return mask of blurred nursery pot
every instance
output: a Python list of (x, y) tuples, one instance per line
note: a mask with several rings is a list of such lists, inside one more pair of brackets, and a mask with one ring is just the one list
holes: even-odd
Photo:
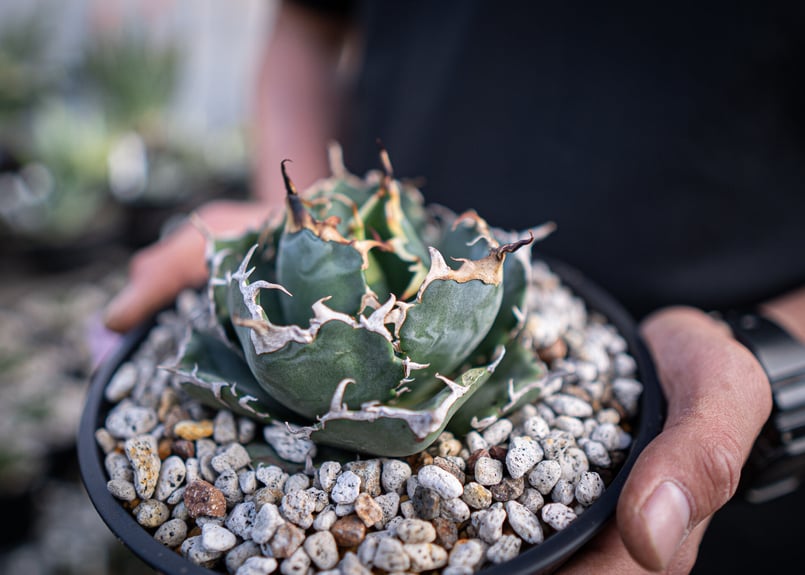
[[(473, 212), (457, 215), (443, 208), (425, 206), (415, 189), (394, 179), (386, 154), (381, 152), (384, 172), (357, 179), (334, 160), (333, 176), (299, 195), (285, 172), (288, 197), (286, 221), (235, 239), (210, 238), (208, 309), (198, 310), (171, 369), (173, 382), (195, 399), (266, 425), (265, 439), (296, 471), (307, 459), (271, 440), (290, 424), (323, 453), (364, 452), (369, 457), (416, 457), (448, 429), (458, 438), (474, 428), (481, 430), (535, 402), (563, 394), (564, 386), (582, 380), (568, 351), (549, 355), (539, 297), (534, 296), (531, 243), (549, 230), (545, 225), (515, 235), (494, 229)], [(498, 564), (485, 564), (480, 573), (550, 573), (592, 538), (614, 514), (617, 498), (638, 455), (661, 428), (664, 405), (653, 367), (632, 318), (614, 299), (570, 266), (551, 260), (548, 274), (582, 302), (587, 314), (617, 334), (633, 362), (629, 375), (642, 384), (642, 392), (628, 411), (629, 440), (602, 494), (564, 528), (548, 529), (543, 541)], [(78, 445), (81, 473), (92, 502), (108, 526), (132, 551), (157, 571), (168, 574), (214, 573), (158, 542), (108, 490), (103, 451), (95, 437), (113, 407), (104, 392), (120, 366), (133, 358), (153, 327), (153, 322), (127, 335), (118, 351), (94, 374), (80, 428)], [(561, 348), (573, 349), (574, 341), (563, 341)], [(138, 491), (139, 500), (151, 497)]]

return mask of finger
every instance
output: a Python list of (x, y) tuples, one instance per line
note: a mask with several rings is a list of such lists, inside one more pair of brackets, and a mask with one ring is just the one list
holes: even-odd
[(642, 333), (654, 358), (661, 383), (668, 402), (668, 413), (665, 429), (643, 452), (629, 476), (618, 505), (618, 524), (627, 547), (634, 558), (648, 569), (659, 570), (667, 566), (690, 530), (717, 510), (735, 493), (741, 470), (753, 443), (771, 408), (770, 388), (763, 370), (750, 352), (731, 338), (721, 325), (702, 312), (689, 308), (674, 308), (657, 313), (643, 322)]
[[(560, 575), (597, 575), (601, 573), (617, 573), (621, 575), (634, 575), (652, 573), (648, 569), (636, 563), (626, 547), (614, 520), (598, 535), (583, 548), (580, 553), (571, 558), (560, 570)], [(679, 575), (689, 573), (696, 561), (699, 547), (709, 521), (705, 520), (694, 528), (675, 554), (665, 572), (671, 575)]]
[(120, 332), (128, 331), (170, 303), (183, 288), (202, 285), (207, 273), (204, 257), (204, 239), (200, 232), (186, 225), (165, 239), (135, 254), (130, 261), (128, 283), (107, 306), (104, 318), (107, 328)]
[[(204, 256), (206, 240), (201, 230), (189, 223), (185, 223), (167, 237), (137, 253), (130, 262), (128, 284), (109, 304), (105, 312), (105, 323), (108, 328), (120, 332), (128, 331), (173, 301), (183, 289), (201, 286), (207, 277), (207, 270)], [(238, 202), (214, 202), (204, 206), (197, 213), (200, 225), (213, 235), (240, 233), (265, 221), (270, 211), (268, 205)]]

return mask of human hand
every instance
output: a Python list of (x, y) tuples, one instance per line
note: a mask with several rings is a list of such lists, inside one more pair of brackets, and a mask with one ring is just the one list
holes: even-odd
[(688, 573), (693, 567), (701, 540), (712, 515), (735, 494), (741, 470), (755, 439), (771, 410), (771, 392), (765, 373), (750, 352), (732, 338), (727, 328), (702, 312), (691, 308), (670, 308), (653, 314), (642, 323), (641, 332), (653, 356), (660, 381), (668, 403), (668, 412), (664, 430), (642, 452), (630, 474), (619, 500), (616, 519), (577, 556), (564, 566), (562, 573), (575, 574), (595, 572), (632, 573), (659, 571), (670, 573)]
[[(137, 252), (130, 261), (128, 283), (106, 307), (104, 321), (108, 329), (119, 332), (128, 331), (173, 301), (180, 291), (186, 288), (202, 286), (207, 277), (204, 233), (190, 222), (186, 222), (167, 237)], [(251, 202), (217, 201), (203, 205), (196, 213), (200, 226), (216, 235), (238, 233), (260, 225), (270, 216), (271, 209), (270, 205)]]

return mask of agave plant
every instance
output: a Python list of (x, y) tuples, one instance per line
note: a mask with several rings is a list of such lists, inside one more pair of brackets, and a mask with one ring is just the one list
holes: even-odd
[[(531, 261), (531, 244), (553, 230), (550, 223), (516, 234), (492, 228), (473, 211), (458, 215), (443, 207), (425, 204), (417, 188), (394, 178), (387, 153), (381, 149), (382, 171), (372, 171), (363, 180), (345, 170), (337, 147), (331, 151), (332, 176), (298, 194), (282, 163), (287, 193), (285, 217), (236, 238), (208, 237), (210, 325), (191, 330), (174, 369), (186, 390), (201, 399), (267, 423), (281, 435), (288, 430), (321, 444), (386, 456), (405, 456), (425, 449), (446, 427), (461, 432), (490, 422), (540, 395), (549, 380), (548, 371), (522, 333), (528, 315), (525, 305)], [(285, 452), (285, 458), (303, 457)]]

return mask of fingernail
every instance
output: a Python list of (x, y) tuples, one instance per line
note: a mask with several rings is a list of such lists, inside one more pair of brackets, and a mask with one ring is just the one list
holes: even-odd
[(679, 487), (671, 481), (665, 481), (659, 485), (643, 506), (641, 513), (647, 527), (650, 543), (658, 560), (662, 567), (667, 566), (679, 546), (686, 536), (690, 519), (690, 511), (687, 499)]

